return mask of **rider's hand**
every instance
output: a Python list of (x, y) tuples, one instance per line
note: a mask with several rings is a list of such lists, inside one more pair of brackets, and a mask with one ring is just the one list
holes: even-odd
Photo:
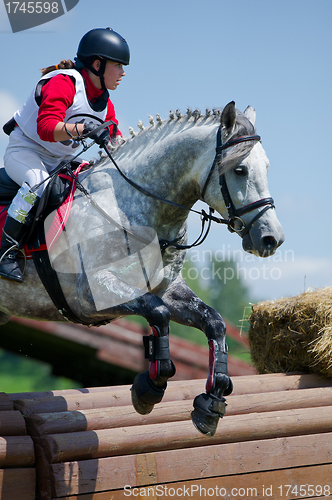
[(83, 136), (87, 136), (89, 138), (93, 140), (99, 145), (106, 145), (110, 140), (110, 134), (108, 126), (106, 129), (102, 129), (96, 132), (93, 132), (101, 125), (98, 125), (92, 122), (85, 122), (84, 125)]

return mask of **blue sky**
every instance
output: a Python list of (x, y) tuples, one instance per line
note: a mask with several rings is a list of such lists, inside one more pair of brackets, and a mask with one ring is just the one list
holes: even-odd
[[(0, 92), (0, 119), (3, 124), (25, 100), (39, 77), (41, 68), (68, 58), (74, 58), (79, 40), (90, 28), (110, 26), (126, 38), (131, 48), (131, 63), (119, 88), (111, 94), (123, 134), (128, 135), (128, 126), (136, 127), (139, 119), (148, 124), (148, 115), (158, 113), (165, 119), (170, 109), (204, 108), (221, 107), (233, 100), (242, 112), (250, 103), (257, 111), (257, 129), (271, 163), (269, 178), (270, 191), (276, 203), (278, 217), (284, 228), (286, 240), (275, 257), (265, 260), (253, 258), (241, 252), (241, 240), (223, 227), (214, 226), (199, 255), (200, 260), (212, 249), (237, 258), (240, 274), (251, 291), (254, 299), (271, 299), (298, 294), (310, 287), (332, 286), (331, 225), (332, 204), (331, 199), (332, 163), (330, 153), (330, 125), (332, 110), (331, 86), (332, 0), (232, 0), (183, 0), (162, 2), (158, 0), (123, 0), (116, 2), (109, 0), (80, 0), (77, 6), (63, 16), (42, 26), (12, 34), (4, 5), (0, 4), (0, 50), (1, 69)], [(197, 236), (200, 224), (198, 216), (190, 216), (189, 233), (191, 241)], [(7, 141), (6, 136), (0, 132), (0, 154), (4, 152)]]

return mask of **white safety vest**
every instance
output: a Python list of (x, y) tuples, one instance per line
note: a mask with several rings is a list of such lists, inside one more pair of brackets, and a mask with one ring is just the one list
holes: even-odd
[(53, 155), (60, 158), (70, 155), (76, 154), (76, 149), (80, 144), (70, 139), (59, 142), (49, 142), (41, 140), (37, 132), (37, 120), (40, 102), (39, 102), (43, 83), (45, 83), (51, 78), (59, 74), (69, 75), (74, 79), (76, 92), (73, 103), (67, 110), (64, 121), (71, 123), (87, 121), (92, 121), (100, 125), (100, 120), (105, 121), (107, 112), (107, 104), (105, 101), (105, 109), (99, 112), (94, 111), (87, 98), (83, 76), (76, 69), (69, 69), (67, 70), (57, 70), (49, 73), (39, 80), (35, 88), (21, 109), (14, 113), (14, 119), (25, 135), (43, 147)]

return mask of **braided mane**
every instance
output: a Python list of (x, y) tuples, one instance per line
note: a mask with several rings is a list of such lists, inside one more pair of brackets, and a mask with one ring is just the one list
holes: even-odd
[[(150, 128), (155, 126), (158, 127), (162, 126), (166, 124), (174, 125), (179, 124), (200, 125), (205, 124), (208, 118), (215, 120), (221, 115), (221, 109), (214, 108), (211, 113), (211, 110), (207, 109), (205, 115), (202, 115), (199, 109), (192, 111), (191, 108), (187, 108), (187, 112), (186, 115), (182, 115), (181, 111), (178, 108), (175, 112), (171, 110), (169, 114), (169, 120), (162, 120), (159, 114), (156, 115), (156, 123), (152, 115), (149, 115)], [(138, 133), (139, 134), (146, 130), (142, 121), (139, 121), (137, 125), (140, 129)], [(137, 134), (131, 126), (129, 129), (129, 131), (133, 139)]]
[[(187, 108), (186, 114), (182, 115), (180, 110), (170, 111), (168, 120), (162, 120), (158, 113), (155, 120), (150, 114), (149, 119), (149, 126), (145, 127), (142, 121), (138, 121), (138, 133), (131, 126), (129, 130), (131, 137), (123, 144), (117, 147), (114, 153), (115, 158), (119, 160), (126, 157), (127, 155), (131, 155), (131, 159), (138, 156), (144, 150), (162, 140), (195, 127), (206, 126), (215, 127), (220, 124), (220, 119), (223, 108), (214, 108), (211, 112), (208, 108), (203, 116), (198, 108), (192, 112), (191, 108)], [(228, 163), (223, 165), (223, 170), (226, 171), (242, 157), (242, 158), (248, 155), (254, 144), (245, 143), (234, 147), (231, 151), (227, 151), (226, 155)], [(232, 135), (228, 140), (238, 136), (255, 133), (255, 128), (242, 112), (236, 109), (237, 119)]]
[(134, 131), (132, 127), (129, 128), (130, 136), (124, 144), (118, 146), (115, 152), (117, 158), (134, 149), (138, 155), (141, 146), (147, 147), (148, 145), (161, 140), (170, 135), (179, 133), (194, 127), (208, 125), (212, 126), (220, 123), (220, 117), (222, 110), (214, 108), (211, 112), (208, 108), (203, 116), (198, 108), (193, 111), (188, 107), (186, 114), (182, 115), (180, 110), (170, 111), (168, 119), (162, 120), (159, 114), (156, 114), (155, 120), (152, 115), (149, 115), (149, 125), (145, 127), (142, 121), (138, 121), (138, 131)]

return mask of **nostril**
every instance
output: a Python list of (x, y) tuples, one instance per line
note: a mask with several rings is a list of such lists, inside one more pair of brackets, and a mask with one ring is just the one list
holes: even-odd
[(272, 236), (264, 236), (262, 239), (262, 246), (264, 251), (269, 253), (277, 248), (277, 243), (276, 239)]

